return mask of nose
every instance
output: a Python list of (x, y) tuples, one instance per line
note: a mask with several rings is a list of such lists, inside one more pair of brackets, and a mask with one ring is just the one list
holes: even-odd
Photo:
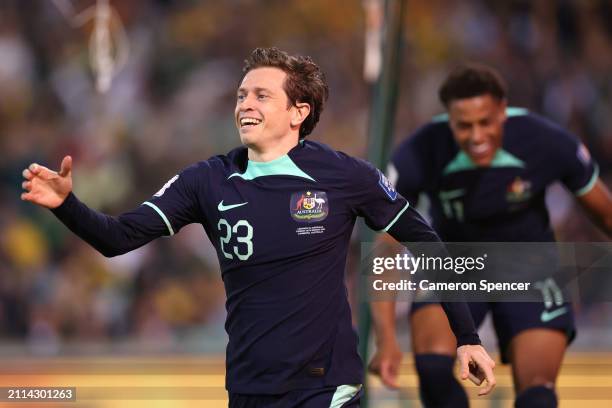
[(470, 136), (470, 141), (473, 143), (478, 144), (484, 142), (486, 138), (485, 135), (484, 129), (480, 126), (476, 125), (472, 129)]

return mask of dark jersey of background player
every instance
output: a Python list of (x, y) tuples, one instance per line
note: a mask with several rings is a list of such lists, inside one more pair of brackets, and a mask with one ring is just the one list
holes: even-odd
[[(391, 232), (411, 214), (415, 221), (408, 234), (397, 233), (402, 239), (412, 238), (416, 241), (439, 240), (432, 230), (389, 184), (382, 173), (366, 162), (332, 150), (324, 145), (308, 141), (302, 141), (287, 154), (269, 162), (248, 161), (246, 147), (237, 148), (225, 156), (217, 156), (189, 167), (173, 178), (151, 199), (135, 210), (114, 218), (91, 211), (71, 194), (61, 206), (54, 210), (55, 214), (75, 232), (106, 255), (114, 255), (128, 251), (162, 235), (172, 235), (189, 223), (201, 223), (217, 251), (227, 296), (227, 389), (234, 393), (247, 394), (277, 394), (300, 388), (313, 388), (362, 382), (362, 365), (357, 352), (357, 337), (353, 330), (344, 279), (348, 242), (357, 216), (363, 217), (370, 228)], [(465, 304), (447, 305), (460, 344), (480, 344)], [(462, 312), (468, 318), (468, 322), (457, 321)], [(452, 317), (452, 309), (465, 307)]]
[(557, 125), (546, 119), (520, 108), (507, 108), (507, 119), (504, 125), (503, 145), (496, 153), (489, 167), (476, 167), (465, 152), (459, 148), (453, 137), (446, 115), (441, 115), (419, 129), (396, 149), (388, 172), (398, 191), (412, 203), (416, 203), (420, 193), (425, 193), (430, 201), (430, 213), (434, 228), (444, 241), (483, 242), (542, 242), (554, 240), (545, 201), (546, 187), (559, 180), (572, 192), (578, 196), (588, 193), (597, 181), (598, 171), (587, 150), (575, 137)]

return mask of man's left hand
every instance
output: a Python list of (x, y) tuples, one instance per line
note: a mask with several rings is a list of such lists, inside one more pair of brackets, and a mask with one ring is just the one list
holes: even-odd
[(460, 376), (462, 380), (470, 379), (474, 384), (479, 385), (484, 381), (488, 384), (479, 391), (479, 396), (487, 395), (496, 386), (496, 380), (493, 371), (495, 363), (481, 345), (464, 345), (457, 348), (457, 356), (460, 366)]

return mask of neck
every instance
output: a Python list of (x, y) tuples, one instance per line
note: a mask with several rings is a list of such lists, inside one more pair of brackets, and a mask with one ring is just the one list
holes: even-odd
[(286, 154), (297, 145), (299, 139), (295, 138), (285, 138), (285, 140), (279, 142), (273, 145), (264, 148), (257, 146), (248, 146), (248, 158), (250, 161), (261, 162), (266, 162), (274, 160)]

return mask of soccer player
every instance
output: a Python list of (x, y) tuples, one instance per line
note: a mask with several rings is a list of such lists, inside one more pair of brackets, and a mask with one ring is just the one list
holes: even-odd
[[(353, 329), (344, 278), (348, 243), (356, 217), (361, 216), (375, 230), (386, 230), (400, 241), (439, 241), (436, 234), (388, 183), (381, 172), (365, 162), (306, 139), (318, 121), (329, 91), (323, 73), (310, 58), (290, 55), (272, 48), (254, 50), (246, 62), (237, 94), (235, 121), (243, 146), (228, 153), (191, 165), (169, 180), (152, 198), (133, 210), (114, 217), (91, 210), (72, 194), (71, 157), (64, 157), (58, 174), (36, 163), (24, 170), (23, 199), (49, 208), (70, 229), (106, 256), (123, 254), (163, 235), (173, 235), (188, 223), (201, 223), (216, 249), (227, 296), (227, 322), (226, 384), (230, 407), (358, 407), (361, 392), (362, 364), (357, 353), (357, 337)], [(488, 381), (486, 393), (494, 386), (493, 362), (482, 348), (466, 303), (444, 305), (459, 342), (458, 352), (467, 376), (468, 364), (476, 364)]]
[[(612, 234), (612, 195), (598, 177), (598, 170), (587, 149), (574, 136), (555, 124), (524, 109), (506, 107), (506, 86), (497, 72), (483, 65), (467, 64), (452, 71), (439, 89), (439, 97), (447, 112), (419, 129), (399, 146), (393, 154), (388, 173), (398, 192), (415, 205), (421, 192), (428, 195), (433, 226), (444, 241), (471, 242), (538, 242), (555, 241), (545, 201), (545, 189), (556, 181), (561, 181), (606, 233)], [(483, 303), (469, 303), (475, 321), (479, 326), (488, 312), (492, 314), (503, 363), (511, 362), (516, 394), (516, 407), (556, 407), (557, 401), (554, 386), (565, 350), (575, 334), (571, 304), (547, 307), (544, 303)], [(426, 407), (465, 407), (469, 404), (464, 390), (454, 377), (452, 369), (455, 352), (455, 341), (439, 305), (434, 303), (413, 303), (410, 314), (413, 352), (420, 381), (421, 399)], [(380, 349), (372, 364), (387, 385), (394, 385), (399, 352), (393, 329), (393, 308), (388, 304), (375, 305)]]

